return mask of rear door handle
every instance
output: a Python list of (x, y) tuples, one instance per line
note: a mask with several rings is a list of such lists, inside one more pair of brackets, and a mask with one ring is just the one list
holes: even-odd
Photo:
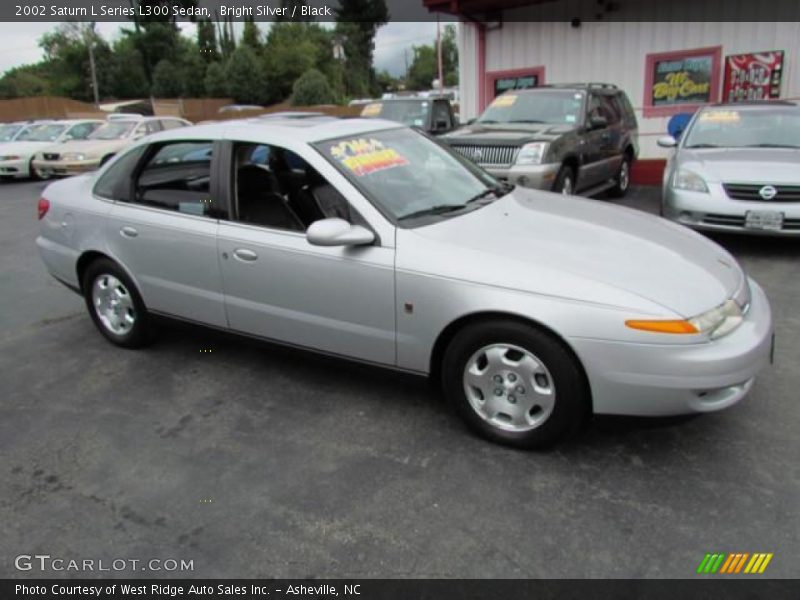
[(123, 226), (120, 230), (121, 235), (125, 237), (134, 238), (138, 236), (138, 232), (135, 228), (128, 226)]
[(257, 260), (258, 256), (254, 251), (248, 249), (244, 249), (240, 248), (234, 250), (233, 254), (235, 258), (241, 261), (250, 262)]

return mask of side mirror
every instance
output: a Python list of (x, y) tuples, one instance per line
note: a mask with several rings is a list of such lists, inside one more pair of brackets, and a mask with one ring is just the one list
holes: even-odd
[(677, 146), (677, 141), (674, 137), (667, 135), (669, 136), (663, 136), (657, 139), (657, 145), (664, 148), (673, 148)]
[(375, 239), (374, 233), (360, 225), (352, 225), (343, 219), (337, 218), (327, 218), (312, 223), (307, 229), (306, 236), (309, 243), (318, 246), (354, 246), (371, 244)]
[(604, 128), (608, 126), (608, 121), (606, 117), (599, 115), (594, 115), (590, 117), (589, 122), (591, 129), (599, 129)]
[(466, 125), (473, 125), (476, 121), (478, 119), (474, 118), (471, 118), (467, 120)]

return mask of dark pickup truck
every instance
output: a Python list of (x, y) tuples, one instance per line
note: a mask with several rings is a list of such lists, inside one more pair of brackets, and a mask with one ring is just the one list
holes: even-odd
[(631, 166), (638, 153), (638, 125), (630, 102), (624, 92), (612, 85), (588, 83), (546, 86), (530, 89), (509, 91), (497, 97), (476, 121), (442, 137), (442, 141), (495, 176), (519, 185), (570, 194), (577, 193), (592, 195), (605, 191), (614, 196), (623, 196), (629, 188)]
[(434, 135), (439, 135), (453, 130), (457, 124), (452, 106), (448, 98), (440, 97), (409, 97), (378, 100), (365, 105), (360, 116), (368, 118), (379, 118), (399, 122), (411, 127), (416, 127)]

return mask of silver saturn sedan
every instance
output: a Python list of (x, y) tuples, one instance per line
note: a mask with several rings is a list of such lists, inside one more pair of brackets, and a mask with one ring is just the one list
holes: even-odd
[(800, 236), (800, 107), (791, 102), (773, 101), (716, 105), (703, 108), (696, 113), (678, 142), (670, 137), (658, 139), (659, 146), (676, 148), (664, 173), (662, 214), (666, 217), (695, 229), (791, 236)]
[(521, 447), (545, 446), (565, 436), (592, 413), (652, 416), (714, 411), (731, 406), (747, 394), (771, 354), (772, 322), (767, 296), (725, 250), (695, 232), (643, 212), (506, 185), (424, 134), (388, 121), (315, 117), (288, 119), (249, 119), (180, 129), (149, 136), (95, 173), (48, 185), (39, 204), (41, 257), (52, 275), (82, 295), (95, 326), (112, 344), (136, 348), (150, 341), (155, 317), (165, 316), (434, 378), (458, 413), (474, 431), (492, 440)]

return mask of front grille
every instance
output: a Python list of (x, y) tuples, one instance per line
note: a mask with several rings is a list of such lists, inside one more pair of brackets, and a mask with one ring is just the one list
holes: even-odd
[(464, 145), (460, 144), (458, 145), (452, 145), (452, 148), (468, 159), (479, 164), (496, 165), (510, 165), (516, 160), (516, 156), (519, 150), (519, 146), (510, 146)]
[(51, 161), (55, 161), (59, 160), (60, 156), (60, 154), (56, 153), (43, 153), (43, 159)]
[[(727, 195), (733, 199), (755, 201), (790, 202), (800, 202), (800, 185), (786, 185), (752, 184), (724, 183), (723, 186)], [(773, 187), (777, 193), (772, 199), (766, 199), (761, 196), (761, 190), (766, 187)]]

